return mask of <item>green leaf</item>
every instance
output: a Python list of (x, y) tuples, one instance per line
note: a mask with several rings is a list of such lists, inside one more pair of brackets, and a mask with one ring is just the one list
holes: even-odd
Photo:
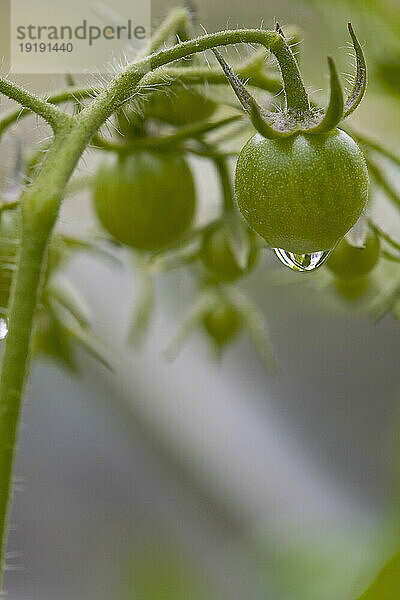
[(400, 552), (398, 552), (386, 565), (380, 573), (377, 578), (367, 590), (367, 591), (360, 596), (357, 600), (399, 600), (400, 596)]

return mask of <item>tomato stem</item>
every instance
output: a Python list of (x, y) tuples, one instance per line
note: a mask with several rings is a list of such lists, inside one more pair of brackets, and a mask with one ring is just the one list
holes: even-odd
[(222, 194), (223, 206), (225, 212), (233, 210), (234, 206), (232, 185), (230, 171), (228, 165), (227, 159), (224, 157), (219, 157), (217, 156), (213, 158), (214, 165), (215, 164), (220, 182)]
[(284, 90), (286, 101), (286, 109), (291, 110), (307, 112), (310, 108), (309, 101), (298, 65), (291, 49), (282, 35), (276, 32), (275, 36), (270, 48), (277, 58), (280, 68), (284, 85)]

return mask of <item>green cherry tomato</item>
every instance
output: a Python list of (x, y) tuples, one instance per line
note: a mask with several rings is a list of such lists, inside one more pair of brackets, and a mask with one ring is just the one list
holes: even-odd
[(326, 134), (315, 135), (300, 133), (281, 139), (266, 139), (258, 133), (247, 142), (238, 156), (235, 180), (235, 192), (239, 207), (248, 224), (267, 241), (272, 248), (280, 248), (294, 253), (303, 254), (332, 249), (335, 245), (357, 221), (367, 201), (369, 180), (366, 162), (360, 149), (351, 137), (338, 128)]
[(336, 279), (335, 283), (337, 291), (343, 299), (349, 302), (354, 302), (360, 299), (365, 293), (368, 290), (370, 283), (368, 276), (362, 276), (355, 279)]
[(218, 224), (206, 230), (204, 235), (200, 255), (202, 261), (209, 271), (218, 281), (225, 282), (231, 282), (238, 279), (250, 271), (255, 264), (258, 252), (256, 246), (254, 233), (246, 228), (246, 234), (248, 237), (249, 250), (247, 262), (247, 266), (244, 267), (239, 264), (235, 255), (232, 249), (229, 230), (222, 225)]
[(191, 88), (187, 88), (180, 84), (175, 84), (169, 92), (161, 91), (155, 92), (151, 97), (146, 108), (146, 114), (150, 117), (172, 125), (179, 126), (187, 125), (199, 121), (204, 120), (211, 116), (215, 109), (215, 103), (199, 92)]
[(100, 167), (94, 187), (94, 202), (98, 217), (105, 228), (117, 241), (137, 249), (155, 251), (177, 241), (191, 225), (195, 208), (195, 186), (188, 163), (181, 157), (173, 154), (143, 152), (130, 155), (112, 164), (106, 164)]
[(229, 343), (236, 335), (240, 328), (240, 319), (238, 313), (233, 307), (222, 301), (215, 304), (215, 306), (206, 313), (203, 318), (203, 327), (207, 333), (218, 347), (222, 347)]
[(370, 230), (365, 243), (365, 247), (361, 248), (351, 246), (345, 238), (341, 240), (328, 260), (326, 264), (329, 269), (341, 280), (352, 280), (357, 279), (366, 275), (373, 269), (378, 260), (380, 252), (380, 242), (379, 237), (375, 231)]

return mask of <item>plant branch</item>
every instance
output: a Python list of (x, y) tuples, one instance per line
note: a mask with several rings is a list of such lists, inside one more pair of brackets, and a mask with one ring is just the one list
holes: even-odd
[(63, 125), (67, 123), (71, 117), (45, 100), (43, 100), (34, 94), (23, 89), (4, 78), (0, 78), (0, 92), (19, 103), (23, 107), (37, 114), (47, 121), (54, 131), (56, 131)]
[[(226, 84), (227, 82), (225, 75), (221, 70), (207, 67), (197, 66), (199, 67), (171, 68), (166, 68), (164, 73), (175, 80), (190, 84), (201, 84), (205, 82), (215, 85)], [(254, 68), (239, 64), (234, 69), (238, 76), (247, 81), (248, 85), (273, 93), (278, 93), (282, 88), (282, 82), (280, 78), (267, 72), (259, 71), (255, 71)]]
[(214, 130), (240, 120), (243, 117), (240, 115), (235, 115), (215, 121), (198, 123), (180, 128), (170, 135), (150, 137), (139, 137), (127, 143), (119, 143), (102, 138), (99, 134), (95, 134), (92, 140), (94, 145), (104, 150), (120, 153), (128, 153), (135, 151), (149, 149), (161, 149), (176, 144), (189, 138), (195, 138)]
[(216, 167), (220, 182), (221, 189), (222, 193), (223, 205), (224, 211), (229, 211), (233, 210), (234, 205), (233, 196), (233, 192), (230, 172), (228, 167), (227, 158), (219, 156), (214, 156), (213, 161)]
[[(46, 105), (51, 104), (57, 105), (66, 102), (86, 99), (90, 98), (99, 93), (99, 90), (93, 87), (78, 87), (74, 88), (69, 88), (65, 90), (58, 91), (53, 94), (49, 95), (46, 101)], [(20, 108), (16, 109), (13, 109), (5, 113), (0, 119), (0, 137), (7, 128), (19, 119), (25, 116), (30, 115), (36, 111), (26, 108)]]

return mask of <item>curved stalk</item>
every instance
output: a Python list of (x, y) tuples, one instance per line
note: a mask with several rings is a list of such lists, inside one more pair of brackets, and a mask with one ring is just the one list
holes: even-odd
[(286, 110), (307, 111), (310, 109), (309, 101), (298, 65), (292, 51), (283, 36), (277, 33), (274, 40), (269, 48), (274, 54), (278, 60), (284, 83), (284, 87), (286, 100)]

